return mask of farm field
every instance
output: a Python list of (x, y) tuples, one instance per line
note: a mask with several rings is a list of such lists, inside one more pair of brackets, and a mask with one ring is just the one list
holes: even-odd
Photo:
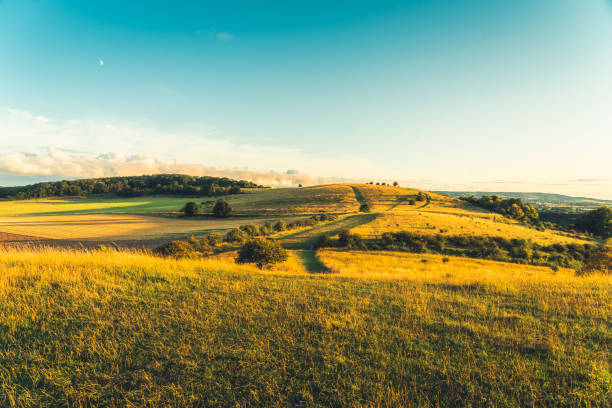
[(127, 213), (135, 214), (167, 212), (176, 212), (190, 199), (181, 197), (137, 197), (133, 198), (109, 198), (105, 199), (91, 198), (67, 198), (0, 201), (0, 217), (12, 216), (49, 215), (92, 214)]
[[(598, 274), (580, 278), (562, 269), (556, 275), (549, 269), (453, 258), (444, 267), (439, 257), (403, 254), (378, 255), (324, 250), (320, 257), (338, 273), (307, 274), (292, 255), (289, 262), (264, 271), (236, 264), (227, 256), (202, 261), (165, 259), (135, 252), (118, 252), (8, 249), (0, 251), (0, 333), (2, 378), (0, 397), (1, 406), (166, 406), (183, 407), (200, 405), (256, 406), (607, 406), (611, 399), (610, 364), (612, 278)], [(400, 257), (396, 268), (392, 265), (392, 256)]]
[[(349, 185), (340, 184), (336, 185), (329, 185), (299, 188), (283, 188), (259, 190), (253, 190), (244, 194), (234, 195), (223, 198), (230, 203), (236, 215), (252, 216), (257, 215), (308, 215), (322, 212), (340, 214), (357, 212), (359, 208), (359, 203), (356, 199), (353, 189)], [(208, 204), (208, 209), (212, 209), (215, 200), (208, 198)]]
[(82, 214), (77, 215), (59, 215), (16, 217), (0, 217), (0, 231), (6, 233), (20, 235), (34, 236), (39, 238), (61, 240), (130, 240), (139, 239), (143, 240), (164, 238), (173, 239), (191, 234), (199, 235), (212, 231), (223, 232), (246, 223), (259, 224), (272, 220), (268, 218), (231, 218), (225, 219), (203, 218), (198, 219), (157, 217), (140, 215), (116, 214)]
[[(244, 194), (224, 196), (233, 208), (233, 217), (227, 220), (210, 218), (177, 218), (177, 214), (187, 201), (194, 200), (204, 203), (204, 212), (210, 212), (217, 197), (206, 197), (197, 199), (186, 197), (148, 197), (103, 199), (95, 198), (44, 199), (13, 201), (0, 201), (0, 235), (0, 241), (11, 234), (59, 240), (95, 240), (99, 241), (169, 239), (179, 238), (190, 234), (199, 235), (212, 231), (223, 232), (243, 224), (260, 224), (282, 218), (287, 221), (312, 214), (331, 213), (340, 215), (339, 220), (310, 228), (285, 232), (275, 237), (288, 247), (309, 249), (321, 234), (334, 235), (344, 228), (366, 236), (379, 235), (385, 232), (405, 230), (426, 234), (462, 235), (485, 235), (529, 239), (543, 244), (558, 243), (584, 243), (590, 241), (583, 238), (548, 230), (540, 231), (493, 213), (476, 208), (457, 199), (431, 193), (429, 200), (410, 205), (408, 200), (418, 194), (419, 190), (388, 186), (360, 185), (329, 185), (316, 187), (249, 190)], [(370, 205), (371, 213), (358, 213), (359, 206), (364, 203)]]

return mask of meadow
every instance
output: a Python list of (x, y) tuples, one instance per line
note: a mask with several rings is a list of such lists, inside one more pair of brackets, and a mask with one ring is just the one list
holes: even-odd
[[(612, 341), (612, 276), (596, 273), (578, 277), (574, 270), (525, 265), (441, 255), (383, 251), (312, 250), (320, 235), (334, 236), (343, 230), (376, 236), (393, 230), (430, 234), (490, 235), (525, 239), (543, 243), (596, 243), (586, 236), (537, 229), (441, 195), (429, 194), (426, 200), (410, 202), (421, 191), (388, 186), (332, 185), (307, 188), (261, 189), (224, 197), (235, 211), (229, 219), (179, 217), (178, 210), (191, 198), (71, 198), (0, 202), (0, 238), (45, 237), (54, 240), (33, 246), (26, 243), (0, 248), (0, 407), (106, 406), (115, 407), (270, 406), (337, 407), (458, 406), (610, 406), (612, 399), (610, 348)], [(289, 250), (289, 261), (264, 269), (234, 263), (236, 244), (226, 243), (217, 248), (221, 253), (198, 259), (170, 259), (135, 250), (46, 248), (43, 244), (66, 242), (145, 242), (149, 239), (173, 239), (281, 219), (289, 221), (324, 212), (339, 215), (330, 220), (268, 235)], [(208, 209), (217, 198), (206, 197), (204, 207)], [(368, 204), (370, 212), (358, 212), (363, 204)]]
[(550, 269), (455, 258), (443, 263), (440, 257), (409, 254), (373, 254), (323, 250), (319, 255), (336, 273), (308, 274), (293, 255), (288, 263), (264, 271), (235, 264), (228, 255), (202, 261), (165, 259), (135, 252), (74, 251), (51, 249), (27, 250), (0, 250), (0, 405), (20, 407), (93, 406), (310, 406), (609, 406), (612, 389), (610, 366), (612, 278), (599, 275), (579, 277), (564, 269), (554, 274)]

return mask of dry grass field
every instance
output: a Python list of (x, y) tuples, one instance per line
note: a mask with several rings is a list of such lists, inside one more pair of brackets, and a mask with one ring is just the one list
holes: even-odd
[[(287, 188), (256, 190), (244, 194), (229, 196), (225, 198), (230, 204), (237, 215), (253, 216), (262, 215), (302, 215), (317, 214), (322, 212), (339, 214), (356, 212), (359, 208), (359, 204), (351, 187), (347, 185), (326, 185), (321, 186), (298, 188)], [(208, 199), (208, 207), (212, 209), (215, 199)]]
[[(459, 200), (435, 194), (429, 194), (431, 199), (410, 205), (408, 201), (421, 191), (396, 186), (355, 185), (331, 185), (301, 188), (265, 189), (251, 190), (246, 193), (224, 197), (232, 206), (234, 216), (229, 220), (201, 219), (182, 219), (154, 216), (178, 212), (190, 198), (149, 197), (104, 199), (48, 199), (13, 201), (0, 201), (0, 233), (31, 236), (49, 239), (92, 240), (128, 240), (174, 238), (192, 234), (202, 234), (212, 230), (223, 231), (247, 223), (259, 224), (273, 217), (288, 219), (322, 212), (340, 214), (341, 219), (328, 225), (317, 226), (283, 234), (279, 237), (282, 243), (291, 247), (309, 248), (319, 234), (333, 235), (346, 228), (363, 235), (378, 235), (388, 231), (408, 230), (426, 234), (471, 235), (487, 235), (529, 239), (544, 244), (556, 243), (588, 242), (582, 239), (551, 231), (539, 231), (497, 214), (474, 208)], [(357, 214), (361, 203), (369, 203), (372, 213)], [(203, 198), (205, 211), (210, 211), (216, 198)]]
[(33, 236), (46, 239), (67, 240), (129, 240), (140, 239), (144, 240), (166, 238), (171, 239), (191, 234), (198, 235), (212, 231), (223, 232), (246, 223), (261, 224), (271, 220), (270, 218), (231, 218), (225, 219), (203, 218), (192, 219), (186, 218), (171, 218), (122, 214), (80, 214), (78, 215), (59, 215), (16, 217), (0, 217), (0, 231), (6, 233)]
[(356, 407), (441, 406), (609, 406), (612, 389), (610, 357), (612, 338), (612, 277), (597, 275), (577, 277), (564, 270), (554, 274), (549, 269), (454, 258), (445, 263), (435, 256), (324, 251), (319, 255), (337, 274), (307, 274), (293, 255), (288, 263), (265, 271), (233, 263), (230, 253), (210, 260), (171, 260), (134, 252), (0, 249), (0, 407), (103, 406), (159, 407), (226, 406), (352, 406)]

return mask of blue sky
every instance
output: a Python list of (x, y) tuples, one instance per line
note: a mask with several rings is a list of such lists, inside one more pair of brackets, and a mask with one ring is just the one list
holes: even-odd
[(0, 4), (0, 184), (48, 178), (169, 171), (204, 172), (217, 169), (283, 173), (290, 169), (316, 177), (397, 179), (425, 188), (544, 191), (612, 198), (612, 114), (612, 3), (608, 0), (419, 1), (275, 2), (100, 1), (2, 0)]

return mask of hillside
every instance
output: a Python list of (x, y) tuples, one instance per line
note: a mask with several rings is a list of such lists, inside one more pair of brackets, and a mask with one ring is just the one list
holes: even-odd
[(575, 197), (558, 194), (526, 192), (509, 192), (455, 191), (438, 191), (438, 193), (454, 197), (461, 197), (474, 195), (478, 197), (495, 195), (504, 198), (518, 198), (526, 203), (535, 205), (541, 208), (546, 207), (576, 207), (586, 209), (590, 209), (605, 205), (612, 206), (612, 200), (607, 200), (583, 197)]
[(310, 275), (294, 260), (265, 272), (221, 259), (204, 261), (172, 260), (130, 253), (0, 250), (0, 296), (3, 307), (0, 316), (1, 368), (0, 405), (5, 406), (261, 406), (589, 406), (606, 406), (610, 396), (609, 355), (612, 332), (609, 323), (612, 282), (609, 276), (577, 277), (569, 271), (453, 258), (445, 264), (440, 257), (391, 253), (375, 255), (324, 250), (321, 258), (334, 269), (334, 274)]
[[(536, 228), (443, 195), (401, 187), (341, 184), (302, 188), (256, 189), (240, 194), (221, 196), (234, 207), (233, 217), (217, 219), (210, 216), (184, 217), (179, 211), (191, 197), (59, 198), (0, 202), (0, 352), (0, 406), (126, 406), (143, 407), (170, 406), (426, 406), (605, 406), (611, 393), (610, 366), (612, 275), (599, 273), (578, 276), (574, 270), (553, 265), (540, 266), (503, 262), (440, 254), (378, 249), (314, 248), (321, 236), (336, 238), (345, 230), (375, 241), (388, 232), (403, 232), (433, 237), (502, 237), (509, 242), (550, 245), (563, 257), (597, 242), (583, 236)], [(300, 221), (294, 227), (271, 231), (266, 237), (289, 249), (289, 261), (262, 270), (234, 263), (240, 243), (220, 242), (211, 253), (192, 259), (165, 258), (140, 249), (195, 235), (194, 243), (213, 230), (223, 234), (245, 224), (262, 226), (279, 220)], [(218, 197), (203, 198), (206, 213)]]
[[(0, 201), (0, 233), (19, 235), (47, 240), (95, 241), (101, 243), (106, 241), (133, 246), (135, 241), (140, 241), (140, 246), (158, 245), (159, 240), (201, 235), (211, 231), (225, 232), (242, 224), (261, 224), (281, 219), (288, 220), (322, 213), (339, 215), (339, 220), (330, 223), (279, 235), (278, 239), (289, 246), (309, 248), (320, 234), (335, 235), (345, 228), (366, 236), (377, 236), (386, 232), (410, 231), (431, 235), (481, 235), (532, 240), (541, 244), (562, 243), (585, 243), (591, 241), (583, 237), (552, 230), (541, 230), (470, 205), (455, 198), (413, 189), (388, 186), (338, 184), (300, 188), (260, 189), (246, 190), (241, 194), (223, 196), (233, 208), (232, 218), (222, 221), (211, 217), (181, 218), (180, 209), (192, 198), (170, 197), (100, 198), (67, 198)], [(210, 213), (218, 196), (201, 199), (205, 212)], [(369, 204), (370, 213), (359, 213), (361, 204)], [(422, 201), (416, 201), (419, 194), (426, 196)]]

